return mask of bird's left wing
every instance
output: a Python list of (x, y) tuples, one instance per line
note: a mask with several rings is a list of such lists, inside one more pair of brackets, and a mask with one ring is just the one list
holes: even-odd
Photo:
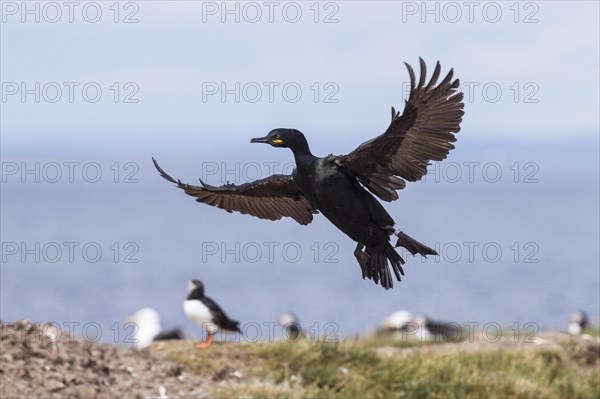
[(440, 83), (436, 84), (442, 70), (438, 61), (430, 81), (426, 83), (426, 67), (424, 61), (420, 59), (420, 78), (418, 84), (415, 84), (415, 74), (410, 65), (406, 64), (411, 79), (411, 90), (402, 115), (392, 107), (392, 122), (384, 133), (362, 144), (349, 154), (340, 158), (339, 162), (372, 192), (383, 200), (390, 201), (398, 198), (396, 190), (404, 188), (406, 181), (418, 181), (426, 174), (429, 162), (443, 160), (454, 147), (451, 143), (457, 140), (454, 135), (459, 132), (463, 114), (463, 94), (458, 91), (459, 79), (452, 81), (453, 73), (452, 69)]
[(179, 180), (175, 180), (164, 171), (153, 158), (154, 165), (164, 179), (174, 183), (188, 195), (196, 197), (196, 201), (223, 209), (230, 213), (234, 211), (255, 216), (263, 219), (278, 220), (284, 217), (290, 217), (303, 225), (309, 225), (317, 211), (302, 193), (293, 179), (291, 175), (273, 175), (269, 177), (240, 185), (228, 184), (218, 187), (208, 185), (201, 182), (201, 186), (195, 186), (183, 183)]
[(207, 307), (208, 307), (213, 317), (213, 322), (217, 324), (221, 328), (227, 330), (241, 332), (239, 328), (239, 322), (235, 320), (230, 319), (227, 315), (217, 303), (207, 296), (202, 299), (202, 303)]

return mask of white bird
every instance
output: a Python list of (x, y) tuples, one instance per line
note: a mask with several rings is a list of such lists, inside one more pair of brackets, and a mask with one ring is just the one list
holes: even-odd
[(145, 348), (155, 341), (171, 339), (184, 339), (183, 332), (179, 329), (175, 329), (164, 331), (161, 330), (160, 317), (158, 313), (155, 309), (148, 307), (139, 310), (127, 319), (128, 322), (135, 324), (134, 337), (136, 341), (136, 347), (140, 349)]
[(400, 310), (393, 313), (384, 319), (382, 323), (384, 331), (391, 331), (400, 330), (404, 328), (413, 318), (412, 314), (408, 311), (404, 310)]
[(154, 337), (159, 334), (161, 329), (160, 324), (160, 318), (158, 313), (155, 309), (147, 307), (139, 310), (134, 314), (128, 318), (128, 322), (135, 324), (134, 337), (136, 341), (136, 347), (141, 349), (149, 346), (152, 342)]
[(421, 341), (429, 341), (458, 340), (462, 335), (460, 324), (455, 323), (451, 323), (433, 320), (425, 315), (420, 315), (415, 317), (409, 312), (405, 310), (401, 310), (391, 314), (383, 320), (382, 327), (382, 331), (395, 334), (400, 332), (403, 338), (412, 337)]

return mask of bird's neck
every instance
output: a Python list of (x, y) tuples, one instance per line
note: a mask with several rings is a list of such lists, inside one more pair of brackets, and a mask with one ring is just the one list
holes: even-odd
[(314, 162), (317, 158), (309, 151), (305, 152), (298, 152), (294, 151), (294, 157), (297, 168), (298, 167), (301, 169), (306, 167), (310, 167)]
[(204, 292), (203, 288), (196, 288), (189, 293), (187, 297), (188, 300), (200, 300), (204, 298)]
[(297, 164), (302, 163), (315, 158), (311, 152), (306, 140), (302, 140), (296, 143), (290, 148), (294, 154), (295, 160)]

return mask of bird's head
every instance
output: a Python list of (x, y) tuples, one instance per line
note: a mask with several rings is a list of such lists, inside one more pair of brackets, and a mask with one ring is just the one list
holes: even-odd
[(251, 143), (265, 143), (275, 147), (289, 148), (295, 152), (308, 152), (308, 144), (304, 135), (299, 131), (295, 129), (279, 128), (271, 131), (264, 137), (251, 139)]
[(200, 296), (200, 297), (204, 296), (204, 287), (203, 283), (199, 280), (195, 279), (188, 281), (187, 292), (188, 297), (193, 293)]

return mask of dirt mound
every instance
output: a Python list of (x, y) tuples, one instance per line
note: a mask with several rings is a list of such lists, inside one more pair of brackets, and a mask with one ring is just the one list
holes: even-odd
[[(75, 339), (47, 324), (34, 324), (24, 321), (13, 323), (4, 323), (0, 322), (1, 331), (0, 352), (0, 397), (4, 399), (13, 398), (112, 398), (201, 397), (205, 396), (203, 387), (209, 378), (184, 373), (180, 366), (165, 360), (153, 357), (148, 351), (105, 344), (92, 343)], [(190, 344), (190, 351), (196, 350)]]

